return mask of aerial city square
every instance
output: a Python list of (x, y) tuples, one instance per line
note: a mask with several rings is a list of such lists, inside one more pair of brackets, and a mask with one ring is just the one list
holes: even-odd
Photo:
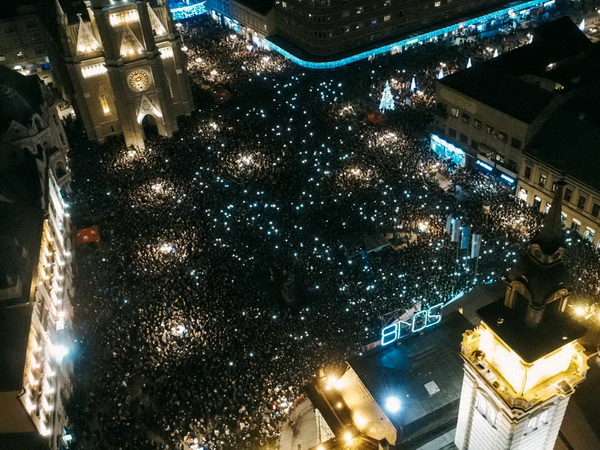
[(0, 15), (0, 398), (0, 449), (255, 449), (308, 450), (345, 449), (600, 449), (599, 367), (600, 319), (600, 6), (592, 1), (537, 1), (281, 0), (5, 0)]

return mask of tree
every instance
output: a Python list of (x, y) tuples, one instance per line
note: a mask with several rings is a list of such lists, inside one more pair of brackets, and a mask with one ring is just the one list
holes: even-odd
[(395, 110), (395, 105), (389, 82), (390, 81), (386, 81), (386, 84), (380, 101), (379, 110), (382, 112), (386, 110)]

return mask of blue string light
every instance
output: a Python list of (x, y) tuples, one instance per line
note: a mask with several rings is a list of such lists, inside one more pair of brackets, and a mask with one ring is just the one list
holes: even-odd
[(189, 18), (204, 14), (206, 13), (205, 1), (203, 1), (195, 4), (177, 8), (170, 9), (174, 20), (180, 20)]

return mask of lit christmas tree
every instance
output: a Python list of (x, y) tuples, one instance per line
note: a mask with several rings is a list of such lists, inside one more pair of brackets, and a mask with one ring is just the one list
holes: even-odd
[(390, 110), (394, 110), (395, 106), (393, 96), (391, 92), (391, 88), (388, 80), (386, 84), (381, 98), (379, 107), (380, 111)]

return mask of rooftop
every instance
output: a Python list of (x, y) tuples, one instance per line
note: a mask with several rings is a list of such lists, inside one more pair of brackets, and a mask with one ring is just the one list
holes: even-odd
[[(438, 326), (423, 333), (409, 338), (398, 344), (368, 353), (361, 357), (351, 358), (348, 363), (396, 428), (402, 429), (403, 441), (414, 439), (437, 428), (445, 426), (456, 419), (463, 376), (463, 363), (459, 355), (462, 333), (472, 327), (468, 320), (458, 312), (454, 312), (444, 318)], [(395, 414), (389, 413), (386, 408), (386, 399), (390, 396), (398, 397), (401, 403), (401, 410)]]
[(512, 309), (505, 306), (503, 298), (479, 309), (478, 314), (483, 321), (514, 351), (525, 361), (530, 363), (585, 335), (586, 328), (570, 318), (567, 314), (557, 312), (555, 308), (547, 307), (544, 314), (544, 318), (539, 325), (533, 328), (528, 326), (525, 320), (527, 305), (523, 302), (516, 302), (516, 306)]
[[(592, 116), (580, 116), (575, 114), (576, 111), (568, 111), (569, 103), (563, 107), (557, 108), (548, 118), (524, 152), (536, 157), (552, 166), (561, 172), (572, 176), (594, 188), (600, 190), (600, 148), (598, 144), (600, 140), (600, 126), (585, 119)], [(588, 105), (597, 105), (599, 97), (592, 100), (588, 97)]]
[[(597, 72), (594, 65), (589, 64), (589, 60), (599, 51), (567, 16), (555, 21), (542, 25), (535, 29), (532, 43), (478, 64), (473, 68), (457, 72), (440, 80), (439, 83), (462, 93), (495, 109), (526, 123), (532, 123), (559, 93), (563, 93), (572, 88), (577, 88), (589, 80), (595, 81)], [(563, 86), (562, 91), (544, 89), (531, 82), (531, 78), (550, 80)]]

